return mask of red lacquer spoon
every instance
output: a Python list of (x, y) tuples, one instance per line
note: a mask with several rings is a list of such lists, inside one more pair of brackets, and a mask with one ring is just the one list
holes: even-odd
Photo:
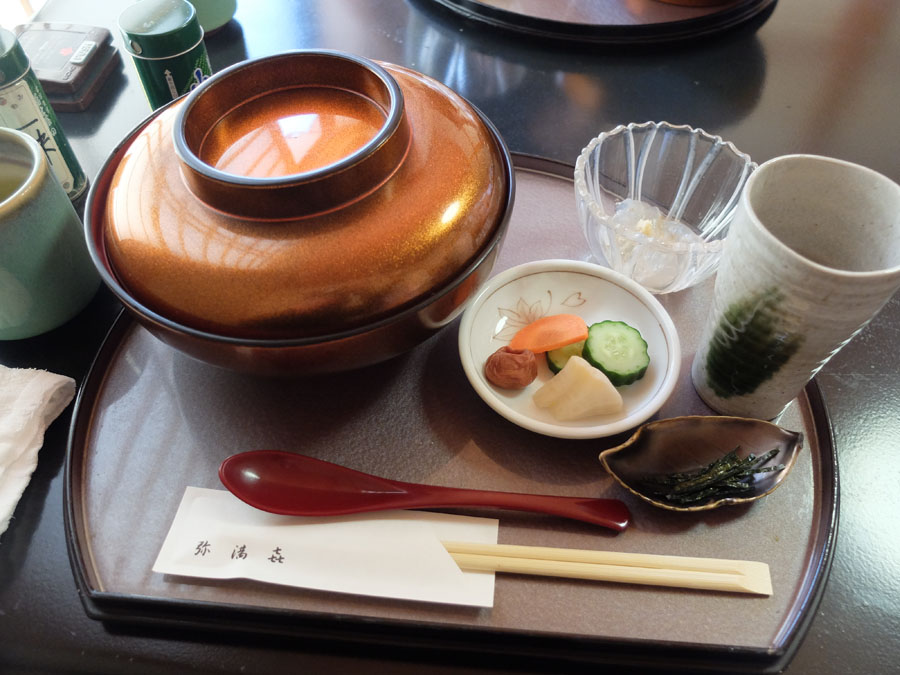
[(599, 525), (618, 531), (624, 530), (629, 523), (630, 515), (626, 505), (620, 500), (524, 494), (433, 486), (400, 482), (378, 477), (314, 458), (284, 451), (261, 450), (241, 453), (229, 457), (220, 465), (219, 476), (226, 488), (249, 505), (271, 513), (300, 516), (332, 516), (391, 509), (470, 507), (489, 507), (549, 514)]

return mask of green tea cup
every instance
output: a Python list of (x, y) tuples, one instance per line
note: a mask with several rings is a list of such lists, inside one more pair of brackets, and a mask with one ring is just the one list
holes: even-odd
[(0, 340), (13, 340), (31, 337), (58, 327), (81, 311), (93, 297), (99, 285), (99, 277), (89, 257), (80, 220), (65, 191), (51, 170), (48, 158), (38, 143), (24, 132), (0, 127)]

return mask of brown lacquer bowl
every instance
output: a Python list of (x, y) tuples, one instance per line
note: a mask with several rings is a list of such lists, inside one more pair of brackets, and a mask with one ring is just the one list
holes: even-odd
[(297, 51), (240, 63), (213, 76), (184, 98), (167, 105), (130, 134), (106, 162), (90, 192), (86, 209), (87, 237), (92, 256), (105, 282), (142, 324), (167, 343), (199, 359), (225, 367), (262, 374), (297, 375), (346, 370), (382, 361), (408, 350), (452, 321), (490, 273), (504, 235), (515, 194), (510, 154), (489, 120), (446, 86), (412, 70), (331, 51)]

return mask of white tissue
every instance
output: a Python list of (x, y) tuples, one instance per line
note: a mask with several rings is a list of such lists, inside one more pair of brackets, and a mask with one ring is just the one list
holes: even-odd
[(42, 445), (46, 429), (71, 401), (75, 393), (75, 382), (71, 378), (36, 369), (13, 369), (0, 365), (0, 536), (6, 530), (18, 502), (29, 482), (38, 461), (38, 452)]

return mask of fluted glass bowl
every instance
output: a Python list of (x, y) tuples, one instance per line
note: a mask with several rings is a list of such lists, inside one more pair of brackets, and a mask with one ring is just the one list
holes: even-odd
[(634, 280), (653, 293), (675, 292), (693, 286), (712, 275), (717, 268), (725, 238), (743, 187), (756, 165), (750, 157), (719, 137), (691, 127), (660, 122), (621, 125), (593, 139), (577, 158), (574, 177), (578, 213), (591, 252), (601, 262)]

